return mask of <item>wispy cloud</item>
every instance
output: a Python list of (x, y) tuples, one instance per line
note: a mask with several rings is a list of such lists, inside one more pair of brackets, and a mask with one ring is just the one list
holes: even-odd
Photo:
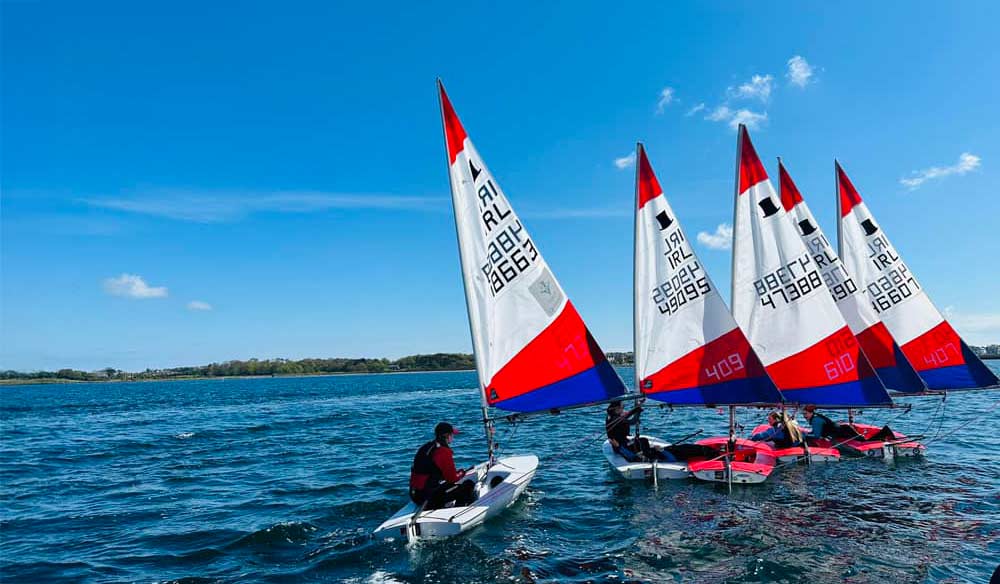
[(773, 76), (769, 75), (753, 75), (751, 80), (736, 87), (732, 87), (728, 88), (727, 93), (731, 98), (742, 99), (757, 99), (763, 102), (767, 102), (771, 95), (773, 83)]
[(198, 300), (193, 300), (186, 304), (186, 309), (193, 311), (209, 311), (213, 310), (213, 306), (206, 302)]
[(636, 156), (635, 152), (633, 152), (628, 155), (614, 160), (614, 164), (619, 170), (623, 170), (632, 166), (635, 164)]
[(750, 129), (758, 129), (763, 123), (767, 121), (768, 115), (766, 112), (760, 113), (744, 108), (734, 110), (725, 105), (721, 105), (708, 114), (705, 119), (718, 122), (725, 122), (735, 131), (740, 124), (744, 124)]
[(960, 155), (957, 163), (950, 166), (941, 167), (935, 166), (925, 169), (913, 172), (911, 177), (900, 179), (900, 183), (912, 190), (916, 189), (929, 180), (942, 178), (951, 175), (963, 175), (979, 167), (981, 163), (981, 157), (965, 152)]
[(717, 250), (725, 250), (730, 249), (732, 245), (733, 227), (727, 223), (723, 223), (718, 225), (714, 233), (710, 233), (702, 231), (697, 234), (697, 241), (704, 246), (710, 249)]
[(577, 208), (557, 209), (541, 211), (526, 211), (520, 215), (525, 218), (538, 220), (561, 219), (598, 219), (620, 217), (631, 217), (631, 212), (628, 207), (620, 208)]
[(786, 76), (791, 84), (800, 87), (804, 87), (809, 84), (814, 73), (813, 67), (801, 55), (796, 55), (787, 61), (787, 69)]
[(126, 212), (163, 217), (176, 220), (209, 223), (236, 221), (254, 213), (270, 212), (285, 213), (306, 213), (337, 209), (370, 209), (433, 210), (444, 205), (445, 199), (386, 195), (345, 194), (308, 191), (280, 191), (264, 193), (254, 192), (246, 193), (161, 189), (128, 197), (83, 199), (86, 204), (96, 207)]
[(692, 116), (706, 108), (706, 103), (702, 102), (696, 105), (688, 110), (684, 115), (689, 117)]
[(675, 91), (672, 87), (665, 87), (661, 90), (657, 106), (656, 114), (662, 114), (667, 106), (676, 100), (674, 95)]
[(168, 291), (166, 287), (152, 287), (147, 284), (141, 276), (132, 274), (123, 273), (119, 276), (107, 278), (103, 282), (104, 290), (109, 294), (129, 298), (138, 299), (161, 298), (168, 296)]
[(1000, 313), (968, 313), (958, 310), (953, 306), (947, 306), (944, 310), (944, 315), (965, 340), (971, 344), (983, 345), (996, 344), (1000, 338)]

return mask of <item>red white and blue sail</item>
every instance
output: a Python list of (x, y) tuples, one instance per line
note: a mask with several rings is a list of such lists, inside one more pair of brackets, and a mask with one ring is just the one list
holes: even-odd
[(478, 373), (485, 404), (510, 411), (524, 412), (544, 410), (601, 401), (623, 395), (626, 388), (550, 270), (524, 225), (512, 208), (507, 198), (469, 139), (444, 90), (439, 84), (440, 95), (463, 275)]
[(745, 127), (739, 127), (737, 188), (734, 216), (733, 283), (733, 314), (760, 358), (771, 378), (788, 401), (831, 406), (875, 405), (892, 403), (885, 388), (865, 358), (858, 343), (823, 283), (820, 271), (781, 204), (751, 143)]
[(759, 359), (735, 321), (690, 244), (676, 215), (669, 204), (640, 143), (637, 149), (637, 205), (635, 223), (635, 263), (634, 286), (635, 328), (635, 363), (637, 386), (650, 398), (673, 404), (775, 404), (782, 401), (781, 395), (768, 377)]
[(905, 264), (841, 167), (836, 163), (839, 217), (839, 237), (840, 255), (849, 272), (855, 275), (864, 290), (870, 305), (900, 345), (904, 354), (916, 369), (929, 388), (939, 390), (987, 387), (997, 385), (998, 379), (971, 350), (933, 304), (909, 267)]
[(856, 337), (865, 355), (886, 387), (893, 390), (910, 393), (926, 391), (926, 385), (907, 359), (889, 331), (868, 302), (863, 289), (846, 269), (819, 225), (780, 159), (779, 161), (779, 180), (782, 205), (794, 223), (802, 240), (813, 259), (833, 299), (852, 332)]

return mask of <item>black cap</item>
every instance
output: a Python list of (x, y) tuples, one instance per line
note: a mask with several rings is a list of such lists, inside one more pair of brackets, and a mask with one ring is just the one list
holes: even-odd
[(459, 434), (459, 431), (453, 427), (450, 423), (444, 422), (439, 422), (435, 427), (435, 435), (440, 436), (448, 434)]

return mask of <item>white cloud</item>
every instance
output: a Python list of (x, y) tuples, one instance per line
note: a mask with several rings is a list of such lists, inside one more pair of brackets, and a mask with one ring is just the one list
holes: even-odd
[(729, 120), (729, 124), (732, 129), (736, 130), (740, 124), (746, 125), (748, 129), (758, 129), (762, 123), (766, 122), (768, 116), (766, 112), (762, 113), (758, 113), (747, 109), (740, 109), (734, 113), (733, 117)]
[(168, 297), (168, 291), (166, 287), (152, 287), (147, 284), (141, 276), (124, 273), (117, 277), (106, 278), (103, 282), (104, 289), (108, 294), (130, 298), (138, 299), (157, 298)]
[(726, 121), (731, 118), (733, 113), (727, 105), (721, 105), (716, 108), (706, 116), (706, 119), (712, 121)]
[(528, 210), (520, 214), (523, 218), (539, 220), (566, 219), (599, 219), (621, 217), (631, 217), (632, 213), (626, 208), (617, 207), (615, 208), (568, 208), (555, 210), (533, 211)]
[(662, 114), (665, 108), (674, 101), (674, 89), (670, 87), (666, 87), (661, 90), (659, 99), (657, 103), (657, 114)]
[(790, 83), (799, 87), (804, 87), (809, 84), (814, 72), (813, 68), (801, 55), (796, 55), (787, 61), (787, 71), (786, 76), (789, 79)]
[(951, 166), (941, 167), (936, 166), (913, 172), (911, 177), (900, 179), (900, 183), (912, 190), (916, 189), (925, 182), (929, 180), (942, 178), (954, 174), (963, 175), (979, 167), (981, 162), (981, 157), (965, 152), (960, 155), (957, 163)]
[(188, 310), (195, 311), (210, 311), (214, 308), (209, 303), (202, 301), (194, 300), (189, 302), (186, 306)]
[(705, 103), (701, 102), (688, 110), (684, 116), (692, 116), (697, 113), (707, 108)]
[(733, 110), (724, 104), (714, 109), (705, 119), (718, 122), (727, 122), (730, 127), (734, 130), (738, 129), (739, 124), (744, 124), (750, 129), (757, 129), (767, 120), (768, 116), (766, 112), (760, 113), (744, 108), (737, 110)]
[(124, 198), (105, 198), (85, 199), (84, 203), (97, 207), (133, 213), (157, 216), (176, 220), (206, 223), (236, 221), (256, 212), (303, 213), (323, 211), (331, 209), (378, 209), (421, 210), (446, 209), (445, 199), (388, 195), (346, 194), (309, 191), (285, 191), (240, 193), (229, 191), (210, 191), (159, 189)]
[(986, 345), (1000, 343), (1000, 313), (967, 313), (957, 310), (952, 306), (947, 306), (944, 310), (944, 315), (967, 343), (977, 345)]
[(753, 75), (750, 81), (742, 84), (735, 88), (732, 87), (728, 88), (727, 93), (731, 98), (746, 99), (758, 99), (763, 102), (768, 101), (772, 92), (773, 78), (771, 75)]
[(723, 223), (718, 225), (714, 233), (710, 233), (702, 231), (697, 234), (697, 241), (704, 246), (710, 249), (717, 250), (726, 250), (731, 248), (732, 243), (733, 229), (732, 225), (727, 223)]
[(636, 160), (636, 155), (634, 151), (628, 155), (624, 157), (614, 159), (614, 165), (620, 170), (625, 169), (634, 165)]

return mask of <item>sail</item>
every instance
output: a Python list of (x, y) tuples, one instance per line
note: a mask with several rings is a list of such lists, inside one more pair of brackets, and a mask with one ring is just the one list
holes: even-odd
[(782, 162), (779, 159), (779, 180), (782, 205), (794, 223), (802, 240), (813, 259), (837, 307), (861, 346), (863, 352), (886, 387), (901, 392), (922, 392), (928, 388), (907, 359), (887, 328), (880, 320), (864, 295), (864, 291), (846, 269), (819, 225)]
[(759, 359), (735, 321), (690, 244), (675, 213), (670, 206), (640, 143), (637, 148), (637, 204), (635, 222), (635, 263), (634, 286), (635, 328), (635, 362), (637, 386), (650, 398), (673, 404), (774, 404), (782, 401), (782, 397), (768, 377)]
[(554, 276), (525, 227), (468, 137), (440, 82), (439, 87), (462, 269), (478, 373), (485, 404), (510, 411), (525, 412), (544, 410), (605, 400), (625, 394), (625, 387)]
[(997, 385), (999, 380), (970, 349), (930, 300), (925, 291), (890, 242), (838, 162), (836, 166), (839, 218), (839, 237), (840, 255), (849, 272), (855, 275), (864, 291), (871, 306), (891, 333), (899, 342), (905, 355), (931, 389), (952, 389), (985, 387)]
[(788, 401), (843, 406), (886, 404), (892, 403), (884, 386), (875, 374), (823, 283), (819, 270), (781, 204), (751, 143), (745, 127), (739, 127), (737, 188), (734, 216), (733, 283), (733, 312), (736, 321), (745, 332), (771, 378)]

